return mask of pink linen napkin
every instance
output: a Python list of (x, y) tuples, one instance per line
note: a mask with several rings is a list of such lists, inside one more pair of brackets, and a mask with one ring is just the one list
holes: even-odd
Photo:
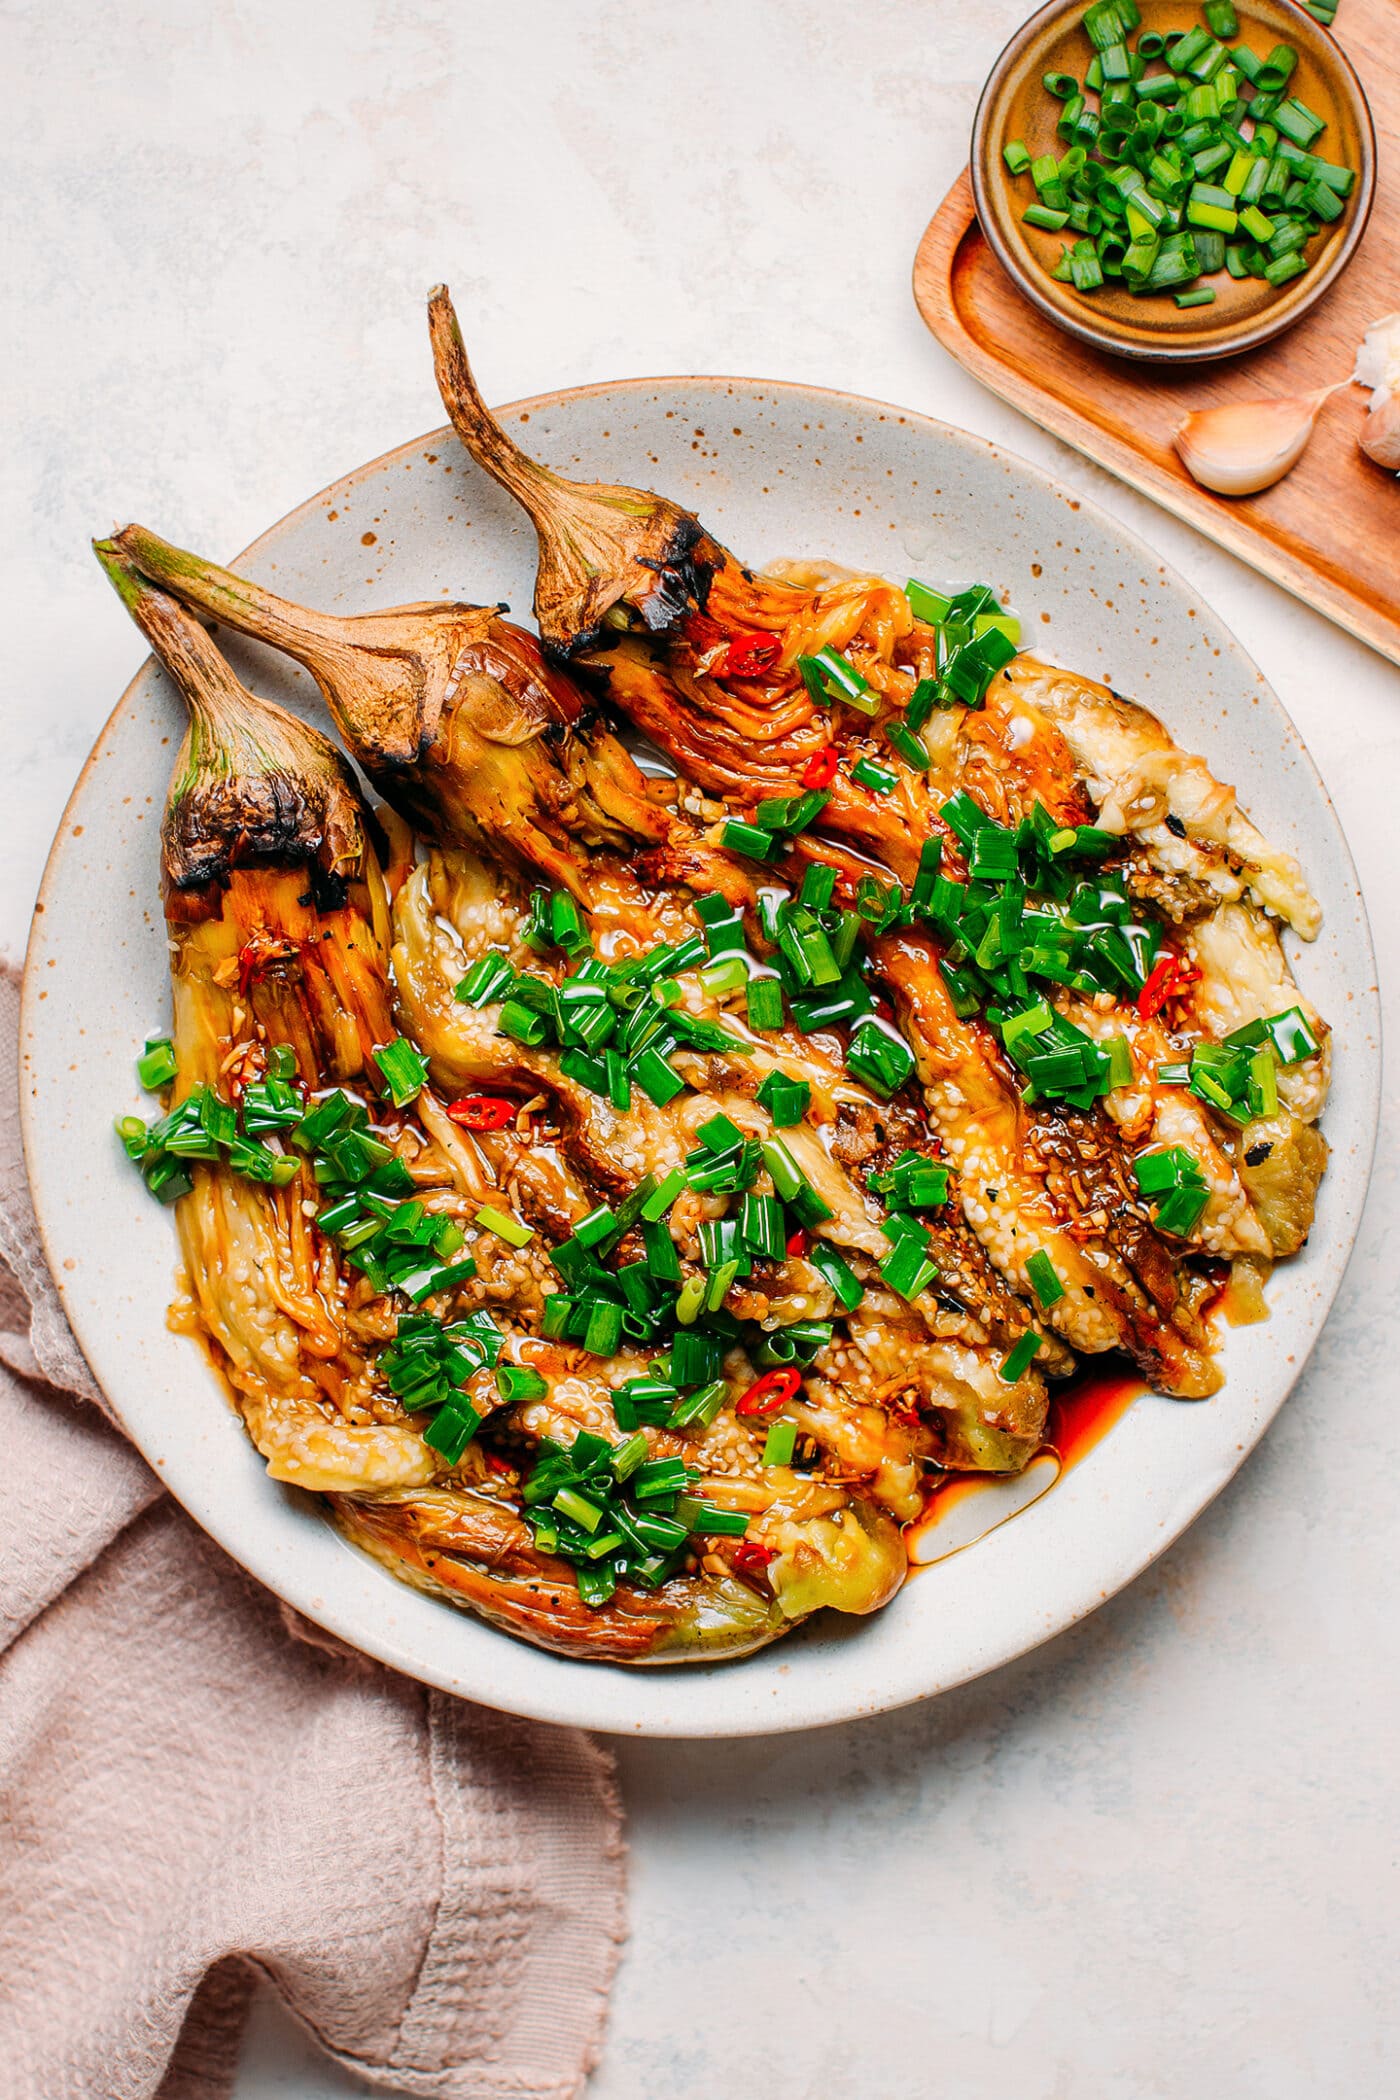
[(16, 1083), (17, 981), (0, 973), (0, 1966), (0, 2095), (12, 2100), (216, 2100), (230, 2091), (254, 1978), (263, 1974), (329, 2055), (380, 2087), (454, 2100), (569, 2100), (596, 2059), (623, 1925), (623, 1856), (611, 1758), (586, 1736), (511, 1719), (428, 1690), (358, 1656), (280, 1607), (189, 1521), (117, 1430), (66, 1325), (39, 1247), (20, 1154)]

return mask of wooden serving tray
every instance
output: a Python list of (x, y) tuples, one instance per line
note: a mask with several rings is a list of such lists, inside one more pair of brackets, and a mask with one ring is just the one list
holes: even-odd
[(1275, 487), (1247, 498), (1223, 498), (1199, 487), (1186, 473), (1173, 447), (1173, 431), (1189, 410), (1242, 399), (1303, 393), (1348, 376), (1367, 325), (1400, 307), (1400, 5), (1397, 0), (1345, 0), (1336, 22), (1372, 105), (1378, 140), (1378, 189), (1371, 220), (1359, 251), (1328, 296), (1285, 335), (1245, 356), (1177, 371), (1104, 354), (1058, 330), (1020, 294), (981, 236), (966, 172), (943, 201), (923, 236), (914, 265), (914, 295), (922, 317), (937, 339), (976, 377), (1039, 424), (1159, 502), (1388, 657), (1400, 664), (1400, 479), (1366, 459), (1355, 443), (1370, 397), (1359, 388), (1337, 393), (1324, 407), (1311, 443), (1300, 464)]

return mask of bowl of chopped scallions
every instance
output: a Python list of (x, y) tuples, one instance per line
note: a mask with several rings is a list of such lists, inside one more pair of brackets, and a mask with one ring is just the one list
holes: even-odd
[(1233, 355), (1263, 343), (1299, 319), (1335, 281), (1364, 235), (1375, 186), (1375, 133), (1364, 90), (1325, 22), (1337, 11), (1333, 0), (1136, 0), (1053, 1), (1024, 25), (1003, 51), (984, 89), (974, 124), (970, 174), (981, 227), (998, 258), (1030, 300), (1059, 326), (1085, 341), (1128, 357), (1182, 363)]

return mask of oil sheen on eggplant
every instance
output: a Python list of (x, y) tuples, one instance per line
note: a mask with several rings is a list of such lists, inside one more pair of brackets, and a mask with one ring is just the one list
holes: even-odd
[[(427, 1308), (447, 1320), (486, 1306), (506, 1334), (504, 1359), (540, 1372), (544, 1395), (507, 1405), (484, 1373), (471, 1388), (484, 1425), (455, 1466), (438, 1458), (375, 1371), (397, 1309), (342, 1264), (303, 1188), (252, 1189), (209, 1167), (176, 1207), (187, 1281), (183, 1313), (221, 1366), (273, 1475), (324, 1491), (345, 1534), (401, 1578), (562, 1655), (635, 1663), (744, 1655), (821, 1608), (864, 1614), (888, 1604), (907, 1572), (903, 1537), (951, 1474), (1016, 1474), (1043, 1448), (1051, 1387), (1089, 1359), (1132, 1366), (1159, 1394), (1202, 1399), (1222, 1382), (1211, 1310), (1231, 1272), (1249, 1297), (1306, 1240), (1325, 1163), (1329, 1031), (1291, 978), (1280, 929), (1314, 939), (1321, 916), (1296, 863), (1255, 829), (1230, 789), (1131, 699), (1024, 653), (996, 672), (977, 704), (939, 705), (920, 732), (928, 764), (898, 763), (889, 728), (939, 667), (937, 635), (893, 582), (807, 561), (752, 571), (671, 500), (612, 484), (575, 484), (528, 459), (484, 408), (445, 289), (429, 305), (437, 382), (464, 445), (529, 513), (539, 544), (535, 636), (488, 608), (436, 602), (351, 618), (313, 613), (131, 525), (101, 550), (110, 574), (190, 704), (191, 729), (167, 809), (165, 869), (181, 1088), (257, 1067), (269, 1044), (291, 1043), (307, 1088), (356, 1087), (429, 1203), (461, 1222), (478, 1274)], [(695, 935), (698, 900), (727, 899), (759, 972), (774, 966), (771, 898), (828, 869), (833, 906), (853, 910), (865, 883), (913, 883), (927, 840), (961, 880), (967, 850), (942, 813), (955, 795), (1013, 829), (1036, 812), (1108, 839), (1103, 865), (1158, 927), (1180, 971), (1156, 1005), (1060, 983), (1046, 997), (1091, 1042), (1124, 1041), (1131, 1074), (1087, 1109), (1034, 1096), (987, 1018), (951, 995), (944, 937), (907, 916), (862, 938), (874, 1010), (913, 1052), (910, 1076), (884, 1091), (847, 1069), (848, 1026), (750, 1028), (736, 987), (678, 975), (677, 1010), (728, 1032), (733, 1051), (678, 1046), (670, 1057), (687, 1090), (661, 1107), (634, 1085), (624, 1107), (579, 1078), (557, 1046), (503, 1033), (500, 1000), (455, 997), (468, 969), (493, 951), (558, 991), (570, 962), (540, 950), (531, 899), (543, 887), (574, 899), (598, 959), (612, 965)], [(620, 1442), (612, 1395), (654, 1352), (627, 1341), (607, 1360), (542, 1332), (553, 1248), (590, 1214), (684, 1165), (717, 1113), (748, 1139), (781, 1138), (827, 1216), (819, 1229), (864, 1289), (844, 1312), (804, 1233), (730, 1285), (725, 1404), (708, 1424), (645, 1428), (649, 1458), (683, 1458), (706, 1502), (748, 1518), (746, 1536), (698, 1538), (670, 1580), (587, 1604), (570, 1561), (540, 1551), (520, 1497), (534, 1454), (586, 1434)], [(243, 689), (182, 605), (288, 652), (311, 670), (348, 750), (398, 819), (387, 884), (349, 770), (324, 741)], [(1157, 1069), (1295, 1006), (1313, 1031), (1316, 1051), (1281, 1068), (1267, 1115), (1228, 1117)], [(921, 1218), (934, 1275), (909, 1294), (887, 1282), (889, 1202), (874, 1184), (910, 1150), (949, 1171), (949, 1198)], [(752, 1419), (735, 1404), (761, 1373), (765, 1337), (814, 1319), (833, 1328), (776, 1414)], [(1185, 1236), (1158, 1227), (1133, 1161), (1166, 1147), (1190, 1153), (1205, 1187), (1199, 1216)], [(826, 771), (830, 792), (819, 817), (760, 866), (726, 835)], [(379, 1102), (371, 1051), (400, 1032), (428, 1058), (429, 1083), (408, 1111)], [(704, 1237), (724, 1199), (687, 1189), (667, 1221), (683, 1281), (705, 1275)], [(818, 703), (800, 665), (828, 649), (860, 675), (863, 708)], [(812, 1105), (799, 1125), (776, 1131), (758, 1092), (773, 1074), (807, 1083)], [(516, 1104), (505, 1128), (464, 1131), (447, 1110), (479, 1091)], [(525, 1219), (535, 1236), (513, 1249), (475, 1223), (490, 1202)], [(793, 1425), (792, 1461), (764, 1463), (773, 1420)], [(673, 779), (638, 769), (635, 737), (663, 753)], [(1052, 1266), (1059, 1295), (1042, 1298), (1035, 1256)], [(875, 765), (895, 777), (876, 793), (854, 771)]]

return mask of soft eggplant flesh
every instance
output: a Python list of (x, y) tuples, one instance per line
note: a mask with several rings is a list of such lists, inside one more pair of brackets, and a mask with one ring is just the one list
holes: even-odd
[[(928, 767), (896, 766), (893, 791), (876, 795), (850, 776), (861, 759), (891, 764), (886, 730), (938, 666), (937, 637), (889, 582), (812, 563), (747, 570), (678, 505), (637, 490), (567, 481), (527, 458), (481, 403), (445, 290), (430, 310), (438, 383), (463, 443), (530, 514), (540, 545), (536, 642), (488, 608), (428, 605), (349, 619), (311, 613), (129, 527), (120, 554), (190, 606), (286, 650), (311, 669), (352, 752), (429, 850), (401, 872), (389, 910), (364, 886), (380, 1005), (426, 1054), (431, 1072), (408, 1149), (464, 1209), (501, 1192), (546, 1242), (566, 1238), (589, 1213), (692, 1158), (702, 1124), (719, 1113), (756, 1141), (773, 1134), (757, 1092), (771, 1073), (807, 1082), (813, 1107), (783, 1141), (830, 1216), (821, 1230), (865, 1288), (860, 1309), (845, 1315), (801, 1245), (732, 1284), (726, 1403), (708, 1424), (645, 1430), (648, 1457), (685, 1457), (703, 1497), (748, 1519), (744, 1543), (707, 1538), (656, 1591), (621, 1582), (604, 1607), (585, 1605), (571, 1564), (540, 1550), (520, 1503), (533, 1453), (585, 1434), (616, 1438), (613, 1386), (647, 1368), (644, 1351), (599, 1362), (538, 1332), (551, 1276), (543, 1246), (486, 1260), (490, 1301), (506, 1310), (509, 1358), (545, 1372), (544, 1398), (496, 1407), (459, 1466), (328, 1485), (341, 1528), (400, 1577), (559, 1652), (634, 1663), (744, 1654), (820, 1608), (868, 1613), (893, 1597), (907, 1566), (901, 1535), (946, 1471), (1014, 1473), (1043, 1446), (1052, 1379), (1084, 1357), (1122, 1351), (1159, 1392), (1199, 1399), (1220, 1385), (1210, 1313), (1229, 1263), (1253, 1285), (1305, 1240), (1326, 1159), (1327, 1028), (1292, 983), (1277, 924), (1312, 938), (1320, 916), (1295, 861), (1267, 841), (1205, 764), (1125, 696), (1023, 654), (992, 680), (981, 705), (940, 707), (922, 729)], [(927, 839), (940, 839), (945, 873), (965, 874), (963, 849), (940, 812), (958, 792), (1011, 827), (1036, 810), (1109, 837), (1106, 866), (1169, 931), (1184, 981), (1156, 1011), (1057, 985), (1050, 1002), (1090, 1038), (1125, 1037), (1134, 1078), (1089, 1111), (1029, 1099), (994, 1030), (951, 999), (938, 937), (908, 923), (866, 936), (864, 973), (914, 1053), (914, 1078), (883, 1100), (845, 1070), (846, 1029), (747, 1031), (731, 985), (676, 991), (696, 1023), (721, 1021), (739, 1040), (734, 1054), (675, 1051), (688, 1093), (661, 1109), (637, 1091), (621, 1109), (571, 1072), (558, 1049), (505, 1036), (498, 1001), (460, 1003), (455, 988), (470, 963), (492, 950), (558, 992), (570, 969), (528, 937), (531, 885), (542, 877), (582, 906), (598, 956), (617, 962), (694, 932), (693, 903), (717, 890), (743, 915), (752, 956), (772, 956), (764, 885), (796, 890), (814, 863), (831, 868), (836, 906), (852, 907), (869, 875), (909, 884)], [(1240, 1128), (1180, 1086), (1156, 1083), (1155, 1068), (1294, 1004), (1303, 1007), (1321, 1048), (1280, 1073), (1278, 1111)], [(908, 1302), (885, 1284), (886, 1217), (874, 1180), (911, 1145), (948, 1167), (951, 1201), (923, 1221), (938, 1278)], [(795, 1320), (828, 1318), (833, 1330), (780, 1410), (795, 1434), (793, 1464), (765, 1462), (766, 1428), (733, 1405), (766, 1360), (764, 1336)], [(759, 873), (726, 843), (726, 824), (804, 786), (814, 764), (835, 774), (818, 821)], [(1140, 1152), (1173, 1145), (1200, 1162), (1207, 1198), (1187, 1242), (1159, 1230), (1131, 1172)], [(667, 1221), (683, 1280), (705, 1276), (703, 1232), (725, 1203), (687, 1193)], [(863, 678), (863, 710), (815, 705), (799, 660), (838, 650)], [(520, 1104), (512, 1126), (465, 1136), (443, 1104), (479, 1088)], [(619, 719), (666, 756), (674, 782), (645, 778), (616, 730)], [(1061, 1293), (1042, 1306), (1026, 1262), (1048, 1253)]]
[[(556, 1356), (527, 1336), (539, 1317), (547, 1271), (542, 1252), (514, 1250), (472, 1226), (479, 1201), (520, 1197), (548, 1209), (561, 1236), (598, 1193), (563, 1161), (530, 1182), (538, 1149), (505, 1132), (467, 1142), (429, 1093), (411, 1115), (380, 1103), (373, 1052), (396, 1034), (388, 966), (390, 922), (371, 818), (342, 759), (324, 739), (242, 688), (204, 630), (108, 542), (100, 556), (190, 707), (190, 729), (176, 764), (163, 825), (162, 878), (170, 940), (177, 1076), (171, 1106), (202, 1085), (227, 1093), (263, 1076), (270, 1051), (289, 1048), (308, 1095), (334, 1081), (362, 1095), (430, 1204), (463, 1223), (479, 1270), (454, 1312), (487, 1302), (511, 1309), (510, 1358), (544, 1362), (570, 1409), (493, 1408), (488, 1438), (455, 1467), (443, 1463), (376, 1373), (376, 1355), (393, 1333), (396, 1309), (345, 1270), (311, 1219), (313, 1189), (305, 1168), (277, 1189), (247, 1182), (220, 1165), (197, 1165), (175, 1211), (187, 1286), (174, 1318), (200, 1338), (229, 1385), (273, 1478), (328, 1496), (339, 1526), (396, 1573), (556, 1651), (589, 1659), (672, 1661), (747, 1653), (824, 1606), (857, 1613), (880, 1608), (905, 1578), (899, 1523), (849, 1484), (761, 1465), (762, 1427), (734, 1435), (732, 1424), (697, 1439), (654, 1436), (656, 1453), (700, 1460), (701, 1489), (744, 1507), (761, 1557), (736, 1574), (732, 1540), (720, 1539), (656, 1592), (623, 1586), (602, 1609), (582, 1603), (574, 1568), (538, 1550), (517, 1506), (521, 1482), (542, 1434), (568, 1435), (608, 1420), (606, 1393), (569, 1351)], [(501, 1040), (481, 1076), (495, 1086), (540, 1084)], [(757, 1375), (741, 1358), (735, 1377)]]
[[(941, 839), (945, 870), (961, 874), (960, 846), (938, 814), (952, 794), (965, 792), (995, 821), (1015, 826), (1038, 803), (1060, 826), (1090, 825), (1123, 842), (1106, 863), (1171, 931), (1199, 988), (1158, 1018), (1057, 990), (1052, 1003), (1090, 1035), (1127, 1034), (1138, 1077), (1251, 1021), (1301, 1003), (1321, 1036), (1321, 1053), (1280, 1074), (1284, 1106), (1300, 1095), (1303, 1113), (1254, 1143), (1182, 1088), (1138, 1084), (1084, 1117), (1024, 1111), (1017, 1077), (988, 1029), (956, 1017), (941, 981), (939, 943), (921, 934), (888, 936), (871, 944), (874, 969), (886, 979), (919, 1064), (929, 1115), (960, 1171), (964, 1212), (1002, 1275), (1026, 1295), (1025, 1251), (1045, 1247), (1066, 1290), (1045, 1318), (1079, 1352), (1125, 1351), (1159, 1391), (1202, 1398), (1221, 1382), (1205, 1314), (1216, 1288), (1211, 1261), (1264, 1264), (1298, 1248), (1309, 1229), (1327, 1148), (1312, 1126), (1326, 1096), (1327, 1030), (1296, 988), (1277, 939), (1279, 919), (1310, 940), (1321, 916), (1294, 857), (1269, 843), (1202, 758), (1179, 747), (1155, 715), (1108, 687), (1021, 655), (991, 682), (981, 706), (940, 708), (923, 727), (928, 769), (896, 765), (893, 792), (872, 796), (850, 778), (861, 758), (892, 763), (883, 731), (937, 667), (936, 636), (884, 580), (791, 562), (765, 578), (729, 561), (713, 582), (706, 604), (659, 634), (606, 633), (579, 663), (621, 714), (734, 816), (750, 820), (764, 798), (797, 792), (815, 756), (830, 753), (836, 767), (817, 827), (795, 842), (790, 882), (814, 859), (832, 862), (851, 886), (872, 868), (909, 883), (925, 839)], [(1189, 1261), (1156, 1231), (1130, 1171), (1134, 1155), (1155, 1145), (1186, 1150), (1201, 1163), (1208, 1195)], [(839, 650), (866, 681), (863, 711), (814, 704), (797, 664), (824, 646)], [(772, 640), (767, 656), (744, 646), (758, 632)], [(728, 668), (734, 647), (745, 649), (743, 676)]]

